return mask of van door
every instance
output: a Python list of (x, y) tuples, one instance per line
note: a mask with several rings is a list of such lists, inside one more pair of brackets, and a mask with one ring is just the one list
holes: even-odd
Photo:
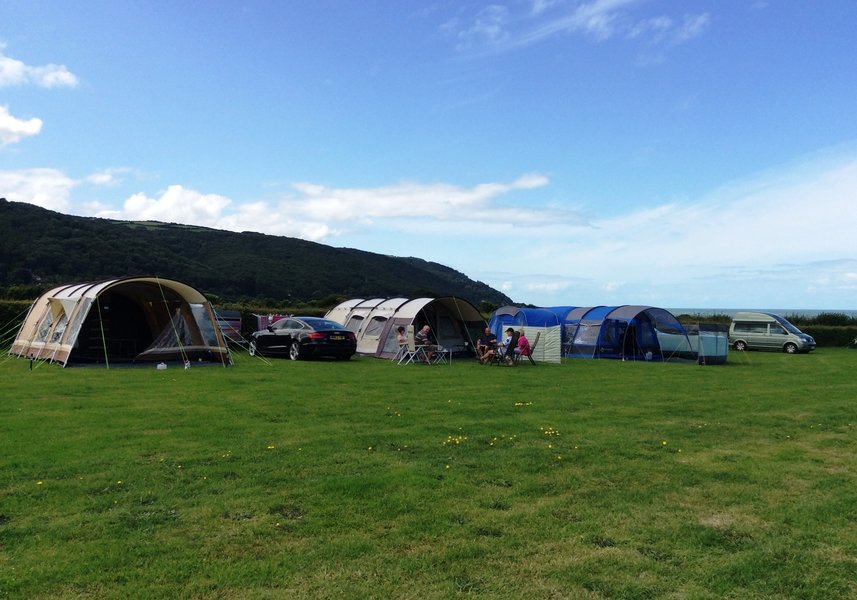
[(754, 349), (767, 349), (769, 345), (768, 325), (766, 322), (752, 321), (744, 321), (742, 322), (736, 322), (734, 328), (736, 336), (739, 336), (746, 340), (748, 347)]
[(767, 348), (773, 350), (782, 350), (783, 347), (787, 340), (789, 335), (783, 326), (778, 323), (771, 323), (769, 326), (769, 336), (767, 340)]

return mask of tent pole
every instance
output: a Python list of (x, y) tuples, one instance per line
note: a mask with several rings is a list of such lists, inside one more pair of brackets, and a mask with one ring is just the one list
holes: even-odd
[(475, 345), (472, 338), (470, 330), (467, 326), (467, 322), (464, 318), (456, 297), (452, 296), (461, 321), (464, 325), (464, 329), (467, 336), (468, 341), (470, 349), (475, 350)]
[(106, 342), (106, 338), (104, 332), (102, 313), (100, 305), (100, 299), (98, 295), (96, 295), (96, 300), (99, 318), (99, 323), (105, 361), (106, 368), (109, 369), (109, 361)]
[[(186, 368), (189, 364), (189, 359), (182, 344), (176, 325), (176, 322), (167, 309), (167, 314), (170, 316), (170, 324), (172, 328), (180, 353)], [(168, 308), (168, 304), (159, 277), (155, 275), (155, 280), (161, 295), (165, 308)], [(182, 318), (181, 311), (181, 302), (178, 308), (176, 318), (181, 319)], [(213, 326), (217, 326), (216, 321)]]

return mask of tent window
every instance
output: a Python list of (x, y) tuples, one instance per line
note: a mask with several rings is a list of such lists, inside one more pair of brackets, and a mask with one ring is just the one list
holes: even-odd
[(217, 347), (219, 344), (215, 327), (210, 318), (209, 313), (204, 305), (200, 304), (190, 304), (193, 316), (198, 326), (205, 345)]
[(387, 320), (387, 317), (373, 317), (367, 325), (363, 335), (366, 336), (379, 337)]
[(579, 324), (574, 340), (574, 344), (587, 345), (593, 346), (597, 344), (599, 332), (600, 332), (600, 324), (591, 325)]
[(46, 311), (45, 317), (40, 325), (35, 341), (40, 342), (44, 342), (46, 341), (53, 322), (53, 315), (51, 311)]
[(51, 342), (56, 342), (60, 341), (62, 337), (68, 323), (68, 318), (64, 313), (57, 324), (51, 337)]
[(364, 317), (360, 315), (353, 315), (348, 321), (345, 325), (345, 327), (353, 332), (357, 333), (361, 326)]

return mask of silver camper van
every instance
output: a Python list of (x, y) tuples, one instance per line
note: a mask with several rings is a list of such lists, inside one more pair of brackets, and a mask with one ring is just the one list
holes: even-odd
[(780, 351), (788, 353), (809, 352), (816, 348), (816, 341), (810, 336), (802, 332), (783, 317), (777, 314), (761, 312), (737, 312), (733, 318), (729, 330), (729, 343), (736, 350), (765, 350)]

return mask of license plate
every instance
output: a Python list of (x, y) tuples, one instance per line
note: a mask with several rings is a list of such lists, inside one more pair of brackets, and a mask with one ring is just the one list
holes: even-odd
[(332, 340), (344, 340), (345, 338), (345, 336), (339, 335), (331, 335), (330, 338)]

